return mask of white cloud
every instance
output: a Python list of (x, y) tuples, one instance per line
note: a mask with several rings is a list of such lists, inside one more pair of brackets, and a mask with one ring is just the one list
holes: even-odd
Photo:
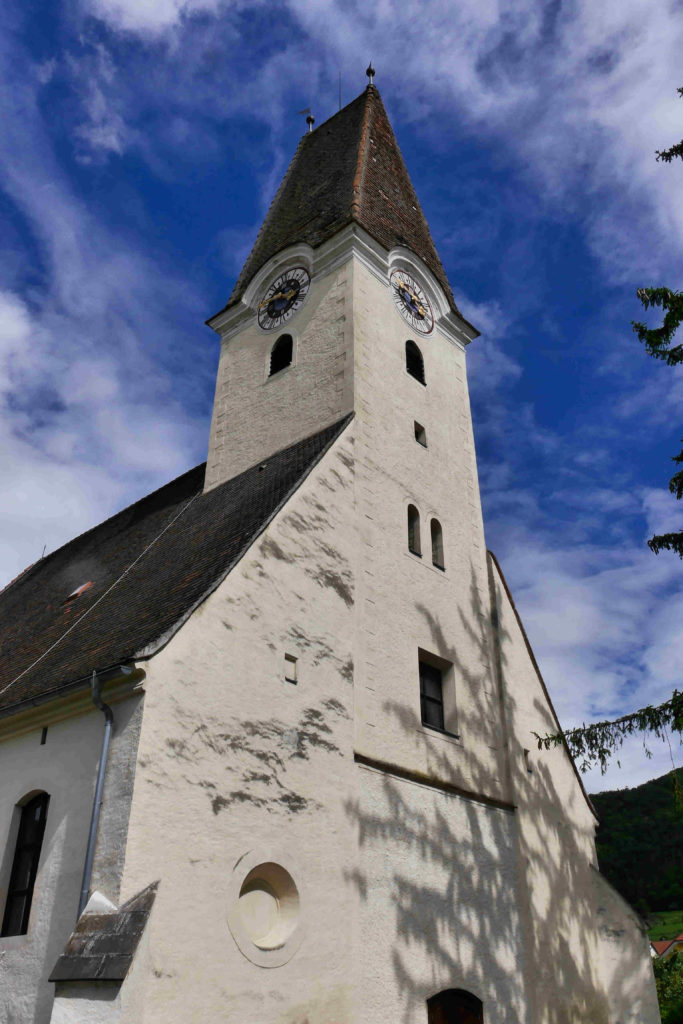
[(644, 489), (642, 496), (643, 507), (646, 516), (648, 536), (655, 534), (683, 531), (683, 509), (682, 505), (669, 490), (663, 489)]
[[(54, 157), (33, 86), (8, 80), (0, 101), (4, 132), (0, 150), (0, 171), (5, 189), (40, 261), (41, 286), (22, 295), (8, 288), (0, 292), (0, 473), (4, 482), (0, 522), (0, 573), (5, 581), (40, 556), (43, 546), (50, 550), (203, 458), (206, 422), (192, 418), (193, 395), (213, 378), (210, 348), (202, 369), (201, 352), (179, 344), (189, 315), (200, 329), (199, 303), (186, 281), (176, 281), (160, 254), (157, 261), (100, 220), (72, 192)], [(193, 361), (183, 408), (173, 388), (173, 360)], [(182, 315), (175, 297), (182, 298)]]
[(124, 31), (143, 34), (157, 35), (180, 24), (183, 20), (202, 13), (215, 13), (221, 5), (220, 0), (87, 0), (83, 5), (86, 12), (109, 23), (113, 28)]

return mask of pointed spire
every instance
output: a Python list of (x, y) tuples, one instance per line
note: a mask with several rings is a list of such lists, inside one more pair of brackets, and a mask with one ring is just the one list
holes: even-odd
[[(373, 85), (311, 133), (312, 119), (307, 118), (309, 132), (303, 136), (267, 214), (252, 250), (246, 261), (227, 306), (238, 301), (250, 279), (277, 252), (297, 242), (305, 242), (315, 249), (350, 223), (355, 221), (388, 250), (400, 245), (409, 248), (428, 266), (443, 288), (453, 309), (457, 311), (451, 290), (377, 88)], [(367, 74), (370, 79), (375, 72), (370, 64)]]

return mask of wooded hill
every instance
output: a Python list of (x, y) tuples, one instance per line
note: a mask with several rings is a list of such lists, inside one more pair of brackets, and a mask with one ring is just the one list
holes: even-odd
[(674, 771), (637, 787), (594, 794), (590, 796), (600, 820), (596, 841), (600, 869), (617, 890), (641, 913), (659, 910), (675, 910), (683, 907), (683, 771), (678, 771), (678, 799), (674, 787)]

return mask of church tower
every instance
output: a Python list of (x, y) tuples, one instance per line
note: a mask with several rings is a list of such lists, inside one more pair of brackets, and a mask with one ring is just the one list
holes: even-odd
[[(358, 540), (355, 592), (359, 638), (355, 659), (356, 754), (377, 763), (394, 765), (500, 801), (510, 801), (490, 648), (488, 574), (465, 365), (465, 346), (479, 334), (459, 312), (377, 88), (371, 84), (357, 99), (301, 140), (225, 309), (207, 322), (222, 338), (205, 485), (208, 490), (279, 450), (353, 413), (355, 512)], [(405, 715), (422, 723), (417, 735), (406, 736)]]
[(183, 1024), (196, 1021), (277, 1024), (658, 1024), (656, 1001), (643, 923), (598, 874), (594, 843), (595, 815), (566, 747), (536, 755), (533, 735), (559, 731), (559, 724), (500, 567), (485, 545), (465, 364), (466, 348), (478, 333), (459, 312), (381, 100), (372, 82), (359, 97), (301, 140), (226, 307), (208, 321), (222, 343), (207, 461), (35, 564), (0, 594), (0, 622), (10, 623), (0, 648), (0, 1024), (31, 1019), (36, 1024)]

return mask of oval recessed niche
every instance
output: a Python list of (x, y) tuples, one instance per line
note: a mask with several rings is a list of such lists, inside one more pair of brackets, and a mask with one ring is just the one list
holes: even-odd
[(244, 929), (256, 946), (264, 950), (276, 949), (284, 945), (295, 929), (299, 918), (300, 903), (298, 890), (290, 874), (281, 865), (271, 862), (258, 865), (249, 872), (240, 889), (238, 907)]
[(240, 950), (249, 960), (263, 967), (275, 967), (286, 963), (298, 948), (302, 938), (300, 892), (290, 871), (279, 861), (260, 859), (255, 851), (239, 860), (233, 875), (228, 921), (234, 939)]

